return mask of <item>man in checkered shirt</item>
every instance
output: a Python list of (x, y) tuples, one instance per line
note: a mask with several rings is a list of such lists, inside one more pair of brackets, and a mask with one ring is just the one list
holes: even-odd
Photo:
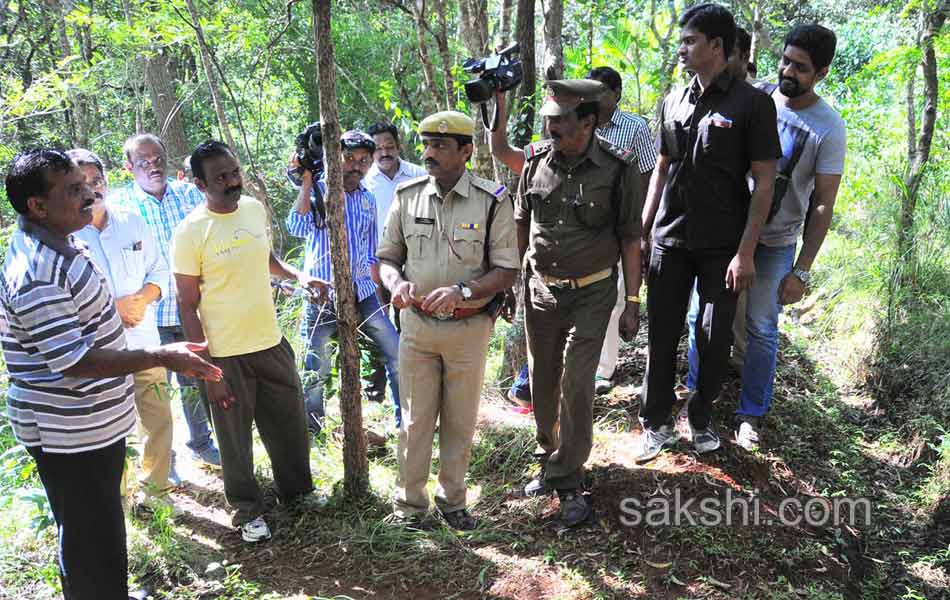
[[(154, 237), (166, 263), (171, 264), (169, 250), (176, 227), (194, 208), (204, 203), (204, 196), (193, 184), (168, 177), (168, 155), (164, 142), (154, 134), (145, 133), (132, 136), (124, 143), (125, 167), (132, 175), (133, 180), (109, 196), (109, 202), (129, 209), (141, 215)], [(209, 465), (220, 466), (220, 455), (212, 439), (203, 391), (192, 378), (176, 374), (180, 390), (183, 411), (189, 430), (189, 440), (187, 444), (196, 460)], [(157, 305), (157, 325), (162, 344), (185, 341), (180, 321), (175, 283), (170, 280), (167, 294), (163, 294)]]
[[(601, 96), (598, 125), (596, 135), (623, 149), (631, 150), (636, 154), (641, 177), (640, 204), (643, 205), (649, 181), (657, 158), (656, 149), (646, 120), (639, 116), (620, 110), (618, 106), (622, 91), (622, 80), (620, 74), (612, 68), (607, 66), (593, 68), (587, 78), (599, 81), (607, 86), (608, 92)], [(618, 358), (619, 344), (619, 320), (625, 306), (623, 272), (619, 268), (618, 290), (617, 301), (612, 312), (597, 370), (594, 390), (599, 394), (605, 393), (611, 389), (613, 376)]]

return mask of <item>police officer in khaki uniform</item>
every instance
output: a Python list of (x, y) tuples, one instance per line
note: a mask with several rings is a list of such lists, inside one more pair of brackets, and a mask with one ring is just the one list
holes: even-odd
[(428, 175), (399, 185), (378, 250), (381, 280), (392, 295), (392, 303), (401, 310), (400, 370), (399, 379), (403, 416), (398, 445), (399, 477), (394, 512), (398, 519), (411, 519), (424, 515), (429, 503), (426, 489), (430, 468), (434, 430), (439, 421), (440, 451), (439, 485), (434, 498), (440, 513), (454, 529), (474, 529), (476, 523), (466, 509), (466, 474), (468, 469), (493, 318), (487, 308), (497, 294), (514, 284), (519, 267), (512, 204), (504, 186), (476, 177), (465, 169), (473, 151), (474, 120), (461, 113), (446, 110), (427, 117), (418, 125), (424, 148), (423, 159)]
[(519, 250), (525, 261), (525, 311), (529, 369), (538, 444), (542, 452), (542, 474), (523, 489), (527, 495), (535, 496), (557, 490), (561, 504), (560, 519), (570, 527), (590, 517), (590, 504), (582, 491), (585, 463), (592, 447), (592, 408), (595, 372), (617, 292), (617, 262), (621, 260), (626, 286), (626, 305), (618, 324), (624, 340), (632, 339), (639, 326), (640, 250), (640, 179), (636, 155), (595, 136), (599, 98), (606, 88), (601, 82), (590, 80), (553, 80), (545, 83), (549, 91), (541, 112), (552, 138), (526, 148), (527, 163), (519, 186), (515, 211)]

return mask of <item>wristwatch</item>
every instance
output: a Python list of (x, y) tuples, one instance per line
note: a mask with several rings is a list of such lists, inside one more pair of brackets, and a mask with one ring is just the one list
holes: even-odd
[(792, 274), (798, 278), (807, 286), (810, 282), (810, 275), (809, 271), (797, 267), (792, 270)]
[(470, 300), (473, 294), (472, 289), (464, 282), (458, 282), (457, 287), (459, 288), (463, 298), (463, 300)]

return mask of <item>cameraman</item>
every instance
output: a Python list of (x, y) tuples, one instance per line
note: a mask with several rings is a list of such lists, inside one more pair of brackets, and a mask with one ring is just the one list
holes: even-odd
[[(371, 274), (376, 262), (377, 238), (376, 199), (361, 182), (372, 165), (376, 146), (372, 138), (360, 131), (350, 130), (341, 136), (345, 221), (352, 279), (354, 283), (358, 310), (362, 320), (360, 331), (369, 337), (383, 353), (394, 404), (396, 427), (401, 424), (398, 382), (398, 352), (399, 336), (385, 312), (381, 308)], [(296, 202), (286, 221), (288, 232), (293, 236), (306, 239), (304, 269), (307, 274), (331, 282), (333, 276), (325, 208), (326, 188), (325, 177), (321, 174), (315, 187), (311, 171), (304, 169), (301, 175), (301, 185)], [(305, 384), (305, 398), (309, 429), (316, 435), (321, 431), (324, 412), (324, 389), (330, 373), (330, 365), (326, 355), (327, 342), (337, 331), (337, 322), (332, 303), (324, 305), (310, 305), (303, 326), (302, 334), (307, 342), (305, 365), (311, 376)], [(290, 167), (297, 167), (292, 159)]]

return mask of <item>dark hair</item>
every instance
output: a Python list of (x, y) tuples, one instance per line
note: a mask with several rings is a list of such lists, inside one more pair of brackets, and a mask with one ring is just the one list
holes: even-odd
[(66, 151), (66, 155), (75, 162), (78, 166), (91, 165), (95, 167), (103, 177), (105, 176), (103, 163), (97, 155), (86, 149), (77, 148)]
[(197, 146), (193, 152), (190, 160), (193, 176), (201, 179), (205, 182), (204, 161), (217, 156), (234, 156), (233, 152), (227, 144), (216, 140), (206, 140)]
[(622, 79), (620, 74), (615, 70), (608, 66), (602, 66), (592, 69), (586, 78), (599, 81), (607, 86), (611, 90), (619, 95), (622, 90)]
[(595, 115), (595, 126), (596, 124), (596, 119), (599, 113), (599, 109), (600, 107), (598, 102), (594, 101), (595, 102), (583, 102), (575, 108), (578, 120), (582, 119), (589, 115)]
[(750, 61), (748, 64), (747, 70), (748, 74), (752, 76), (754, 79), (757, 75), (757, 67), (755, 63)]
[(724, 56), (727, 61), (730, 56), (735, 43), (736, 31), (736, 25), (732, 13), (723, 6), (712, 3), (705, 3), (693, 7), (684, 12), (678, 21), (678, 25), (682, 28), (693, 28), (704, 34), (710, 41), (715, 38), (721, 38)]
[(50, 190), (50, 185), (47, 173), (51, 171), (63, 173), (68, 173), (76, 167), (72, 160), (63, 152), (52, 149), (31, 149), (18, 153), (13, 159), (5, 181), (6, 191), (9, 202), (17, 212), (24, 215), (28, 213), (27, 201), (30, 197), (39, 196), (45, 196)]
[(832, 30), (817, 24), (795, 26), (786, 36), (783, 47), (794, 46), (804, 50), (808, 53), (816, 72), (831, 65), (836, 49), (836, 36)]
[(398, 146), (399, 142), (399, 133), (397, 128), (393, 124), (383, 121), (373, 123), (367, 130), (367, 134), (373, 137), (377, 135), (387, 133), (391, 135)]
[(740, 54), (747, 54), (751, 52), (752, 38), (748, 31), (742, 27), (738, 26), (736, 28), (736, 39), (735, 44)]
[(159, 146), (166, 155), (168, 150), (160, 137), (151, 133), (141, 133), (128, 138), (124, 144), (123, 149), (127, 160), (131, 163), (131, 154), (137, 147), (146, 142), (155, 144)]

